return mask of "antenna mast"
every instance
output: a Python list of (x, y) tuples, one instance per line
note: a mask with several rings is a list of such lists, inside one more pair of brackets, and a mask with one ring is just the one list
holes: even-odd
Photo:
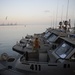
[(56, 15), (56, 24), (57, 26), (57, 22), (58, 12), (58, 4), (59, 0), (57, 0), (57, 4)]
[(68, 18), (68, 12), (69, 4), (69, 0), (68, 0), (67, 7), (66, 17), (66, 21)]
[(61, 17), (61, 21), (63, 21), (63, 5), (62, 8)]

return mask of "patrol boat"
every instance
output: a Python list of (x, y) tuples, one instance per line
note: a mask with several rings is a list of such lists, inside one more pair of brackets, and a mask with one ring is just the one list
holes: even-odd
[(70, 75), (74, 75), (75, 73), (75, 38), (64, 37), (60, 37), (61, 43), (53, 50), (50, 49), (45, 51), (46, 52), (41, 52), (40, 48), (39, 51), (39, 53), (35, 52), (25, 52), (25, 54), (20, 57), (17, 61), (16, 66), (15, 64), (16, 69), (23, 72), (27, 71), (36, 73), (37, 74), (47, 74), (45, 75), (49, 74), (47, 75), (54, 74), (61, 74), (66, 75), (66, 74)]
[(56, 47), (58, 44), (59, 43), (61, 42), (59, 40), (61, 39), (58, 37), (67, 37), (67, 34), (66, 33), (61, 31), (57, 29), (50, 29), (52, 28), (47, 29), (44, 33), (40, 34), (34, 34), (34, 36), (28, 36), (28, 35), (24, 38), (20, 40), (20, 42), (13, 46), (13, 50), (21, 54), (24, 54), (25, 50), (26, 52), (29, 47), (31, 51), (33, 48), (33, 40), (36, 38), (34, 37), (38, 37), (41, 45), (41, 49), (49, 49), (53, 47), (54, 45)]

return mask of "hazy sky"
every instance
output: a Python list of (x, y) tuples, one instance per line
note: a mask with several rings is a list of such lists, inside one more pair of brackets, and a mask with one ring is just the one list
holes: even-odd
[[(61, 19), (64, 20), (66, 19), (67, 6), (68, 0), (0, 0), (0, 23), (14, 23), (18, 22), (16, 23), (27, 24), (49, 24), (53, 23), (52, 24), (56, 22), (56, 21), (60, 21)], [(74, 12), (75, 8), (74, 9), (75, 5), (75, 0), (69, 0), (69, 4), (68, 15), (68, 20), (70, 17), (73, 22), (75, 18), (75, 10)]]

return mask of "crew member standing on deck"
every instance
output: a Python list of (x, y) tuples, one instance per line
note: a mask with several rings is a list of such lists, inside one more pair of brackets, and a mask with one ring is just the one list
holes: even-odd
[(36, 52), (38, 52), (38, 50), (40, 47), (39, 41), (38, 38), (35, 38), (34, 42), (33, 43), (33, 50)]

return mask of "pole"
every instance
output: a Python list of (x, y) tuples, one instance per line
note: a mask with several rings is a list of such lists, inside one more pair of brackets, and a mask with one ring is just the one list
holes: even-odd
[(63, 5), (62, 7), (61, 18), (61, 23), (63, 20)]
[(69, 4), (69, 0), (68, 0), (67, 7), (66, 17), (66, 21), (68, 18), (68, 14)]
[(57, 27), (57, 23), (58, 11), (58, 4), (59, 0), (57, 0), (57, 4), (56, 15), (56, 25)]

